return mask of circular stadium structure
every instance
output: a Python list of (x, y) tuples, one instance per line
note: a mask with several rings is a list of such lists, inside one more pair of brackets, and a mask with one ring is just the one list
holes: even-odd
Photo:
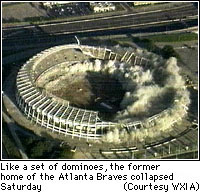
[[(180, 75), (175, 57), (165, 60), (161, 57), (143, 50), (136, 49), (134, 50), (117, 47), (110, 49), (83, 45), (71, 44), (53, 47), (42, 52), (29, 59), (21, 68), (18, 73), (16, 83), (17, 88), (16, 93), (17, 104), (26, 117), (37, 124), (50, 130), (68, 136), (83, 138), (87, 140), (100, 140), (104, 142), (127, 142), (127, 140), (142, 140), (146, 137), (152, 137), (161, 132), (170, 130), (174, 123), (178, 123), (186, 116), (189, 103), (190, 103), (189, 94), (185, 86), (184, 81)], [(111, 95), (102, 97), (102, 91), (95, 92), (91, 90), (92, 82), (95, 82), (95, 76), (99, 77), (98, 83), (108, 84), (99, 81), (107, 78), (112, 83), (117, 81), (117, 87), (122, 89), (115, 94), (112, 90), (112, 85), (109, 85)], [(121, 93), (121, 99), (117, 94)]]

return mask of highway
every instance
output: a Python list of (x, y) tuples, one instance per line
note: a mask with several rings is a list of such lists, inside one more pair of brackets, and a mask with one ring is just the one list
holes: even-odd
[[(33, 36), (58, 35), (65, 34), (69, 34), (89, 32), (94, 32), (110, 30), (117, 30), (129, 28), (139, 28), (150, 25), (155, 26), (168, 23), (181, 22), (191, 19), (198, 18), (198, 10), (191, 4), (186, 4), (186, 5), (163, 10), (158, 10), (147, 12), (135, 13), (131, 13), (118, 16), (91, 19), (76, 21), (57, 23), (39, 25), (37, 26), (32, 25), (32, 26), (21, 27), (7, 28), (3, 28), (3, 39), (14, 39), (24, 37), (22, 38), (27, 38)], [(11, 33), (15, 33), (12, 36)], [(18, 33), (17, 31), (22, 31)]]

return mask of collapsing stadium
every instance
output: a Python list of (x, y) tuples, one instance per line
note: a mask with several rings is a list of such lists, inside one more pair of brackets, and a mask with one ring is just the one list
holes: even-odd
[[(180, 74), (176, 59), (172, 58), (166, 60), (155, 54), (139, 49), (125, 49), (118, 47), (114, 47), (111, 49), (82, 45), (72, 44), (53, 47), (42, 52), (31, 58), (23, 65), (18, 73), (16, 83), (16, 97), (18, 105), (27, 118), (41, 126), (58, 133), (68, 136), (83, 138), (87, 140), (98, 140), (104, 142), (125, 143), (123, 142), (139, 140), (142, 141), (147, 137), (153, 137), (163, 131), (169, 131), (174, 124), (180, 122), (187, 114), (188, 107), (190, 103), (189, 93), (185, 86), (185, 82)], [(96, 107), (93, 109), (79, 100), (86, 97), (87, 105), (92, 95), (91, 90), (85, 91), (84, 87), (85, 83), (78, 88), (71, 84), (75, 81), (85, 81), (87, 77), (88, 73), (97, 73), (105, 76), (106, 75), (118, 82), (124, 92), (123, 97), (115, 99), (115, 95), (110, 100), (104, 101), (100, 101), (99, 105), (104, 109), (114, 116), (107, 120)], [(115, 109), (115, 102), (120, 99), (119, 108)], [(65, 91), (66, 98), (62, 98), (61, 94)], [(79, 92), (73, 92), (73, 97), (68, 93), (74, 90)], [(62, 93), (58, 94), (59, 89)], [(98, 99), (97, 95), (94, 99)], [(113, 114), (113, 110), (117, 111)]]

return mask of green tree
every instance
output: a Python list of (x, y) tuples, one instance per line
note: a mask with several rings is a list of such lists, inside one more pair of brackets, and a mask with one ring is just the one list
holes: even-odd
[(61, 148), (60, 150), (54, 158), (63, 159), (69, 159), (73, 158), (73, 154), (75, 153), (71, 152), (69, 148)]
[(167, 59), (171, 57), (176, 57), (178, 60), (180, 57), (178, 53), (177, 53), (171, 45), (165, 45), (162, 49), (161, 51), (162, 53), (163, 58)]
[(41, 140), (38, 141), (34, 143), (35, 144), (31, 146), (33, 147), (30, 149), (30, 157), (33, 158), (46, 158), (48, 153), (50, 153), (50, 152), (52, 148), (47, 141)]

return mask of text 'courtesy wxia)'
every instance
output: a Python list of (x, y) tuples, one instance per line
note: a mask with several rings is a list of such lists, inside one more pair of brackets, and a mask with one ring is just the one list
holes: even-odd
[(64, 190), (65, 185), (74, 182), (84, 181), (89, 186), (92, 180), (96, 185), (104, 183), (116, 183), (118, 187), (124, 191), (148, 191), (169, 192), (182, 191), (199, 192), (199, 179), (192, 178), (193, 180), (187, 178), (183, 178), (179, 180), (180, 175), (175, 171), (171, 171), (159, 163), (150, 164), (146, 163), (142, 164), (134, 162), (105, 162), (107, 163), (99, 162), (49, 162), (45, 163), (41, 162), (31, 162), (27, 163), (23, 162), (1, 162), (0, 167), (1, 172), (0, 179), (1, 177), (0, 191), (7, 191), (11, 192), (22, 191), (30, 191), (41, 192), (47, 190), (48, 186), (54, 187), (54, 182), (63, 185)]

